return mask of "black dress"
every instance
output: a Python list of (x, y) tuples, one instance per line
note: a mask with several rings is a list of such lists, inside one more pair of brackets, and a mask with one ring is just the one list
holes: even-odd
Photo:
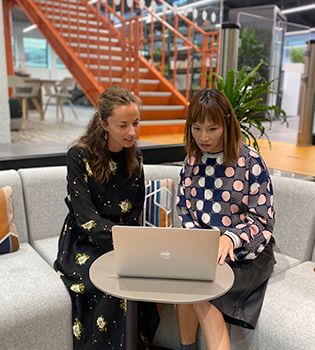
[[(126, 301), (103, 293), (94, 287), (89, 278), (89, 269), (93, 261), (101, 255), (113, 249), (112, 242), (111, 229), (114, 224), (137, 225), (143, 206), (144, 196), (144, 176), (142, 171), (140, 175), (128, 178), (126, 167), (125, 150), (118, 153), (110, 153), (111, 160), (109, 164), (111, 175), (109, 181), (104, 184), (100, 183), (94, 177), (90, 167), (88, 153), (79, 147), (73, 147), (67, 152), (67, 184), (68, 195), (65, 200), (70, 211), (65, 220), (59, 240), (59, 251), (54, 266), (69, 291), (72, 302), (72, 323), (74, 350), (106, 349), (110, 350), (125, 349)], [(141, 342), (149, 343), (152, 339), (159, 321), (155, 304), (141, 303), (139, 307), (139, 318), (138, 323)], [(138, 344), (140, 349), (143, 344)]]

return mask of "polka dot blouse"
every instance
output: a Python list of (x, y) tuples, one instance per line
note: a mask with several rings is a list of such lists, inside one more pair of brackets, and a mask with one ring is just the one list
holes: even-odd
[(243, 144), (241, 148), (239, 158), (228, 166), (223, 165), (223, 153), (212, 154), (203, 153), (200, 163), (196, 164), (196, 159), (186, 157), (180, 176), (177, 197), (177, 210), (182, 222), (182, 226), (186, 228), (204, 228), (217, 227), (221, 233), (229, 236), (234, 244), (235, 257), (239, 260), (248, 259), (254, 259), (264, 248), (269, 241), (272, 234), (274, 222), (273, 195), (272, 183), (267, 169), (262, 159), (256, 151)]

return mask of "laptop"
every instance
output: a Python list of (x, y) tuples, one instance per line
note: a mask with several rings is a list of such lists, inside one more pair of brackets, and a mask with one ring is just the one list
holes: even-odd
[(114, 251), (114, 267), (117, 275), (123, 277), (134, 277), (199, 280), (211, 281), (215, 279), (219, 239), (220, 234), (217, 229), (196, 229), (174, 228), (140, 226), (120, 226), (116, 225), (112, 227), (112, 232)]

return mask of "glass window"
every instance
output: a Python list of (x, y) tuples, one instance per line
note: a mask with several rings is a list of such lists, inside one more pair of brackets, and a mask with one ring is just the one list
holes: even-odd
[(44, 67), (44, 68), (48, 67), (48, 47), (47, 42), (45, 39), (39, 38), (34, 38), (24, 37), (23, 40), (23, 45), (25, 60), (25, 65), (29, 67)]
[(17, 56), (18, 52), (17, 54), (17, 43), (16, 38), (12, 36), (11, 39), (12, 50), (13, 58), (13, 63), (16, 68), (17, 64), (17, 60), (18, 62)]
[(59, 69), (63, 69), (67, 68), (65, 66), (59, 57), (56, 57), (56, 67)]

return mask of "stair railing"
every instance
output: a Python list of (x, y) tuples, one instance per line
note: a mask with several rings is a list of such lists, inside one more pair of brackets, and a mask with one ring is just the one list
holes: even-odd
[[(138, 95), (140, 91), (140, 62), (138, 57), (142, 47), (142, 42), (143, 38), (142, 33), (142, 29), (139, 16), (133, 16), (130, 18), (125, 18), (117, 13), (114, 9), (105, 2), (100, 0), (98, 1), (94, 1), (94, 9), (96, 9), (96, 15), (98, 20), (104, 23), (109, 32), (109, 44), (110, 54), (108, 60), (110, 70), (109, 75), (108, 86), (113, 84), (118, 85), (133, 91)], [(112, 70), (114, 66), (113, 57), (116, 52), (112, 50), (114, 45), (112, 39), (118, 39), (121, 50), (121, 82), (118, 83), (113, 80), (112, 74)], [(93, 7), (89, 0), (80, 0), (88, 6)]]
[[(218, 71), (219, 31), (206, 32), (197, 25), (181, 14), (173, 7), (163, 0), (157, 0), (156, 2), (162, 5), (164, 9), (162, 15), (156, 14), (153, 9), (146, 6), (144, 0), (126, 0), (128, 10), (125, 5), (125, 0), (111, 0), (103, 1), (97, 0), (96, 4), (102, 3), (102, 6), (112, 13), (124, 18), (136, 16), (141, 18), (139, 18), (144, 40), (144, 51), (141, 52), (160, 73), (168, 78), (172, 84), (174, 88), (181, 91), (184, 96), (189, 99), (193, 85), (195, 89), (207, 87), (210, 83), (207, 80), (207, 76), (211, 75), (214, 71)], [(183, 27), (185, 25), (186, 36), (179, 31), (179, 26)], [(169, 24), (172, 22), (166, 12), (169, 12), (173, 18), (173, 25)], [(160, 35), (157, 34), (157, 28), (159, 29)], [(180, 81), (183, 80), (184, 84)]]

